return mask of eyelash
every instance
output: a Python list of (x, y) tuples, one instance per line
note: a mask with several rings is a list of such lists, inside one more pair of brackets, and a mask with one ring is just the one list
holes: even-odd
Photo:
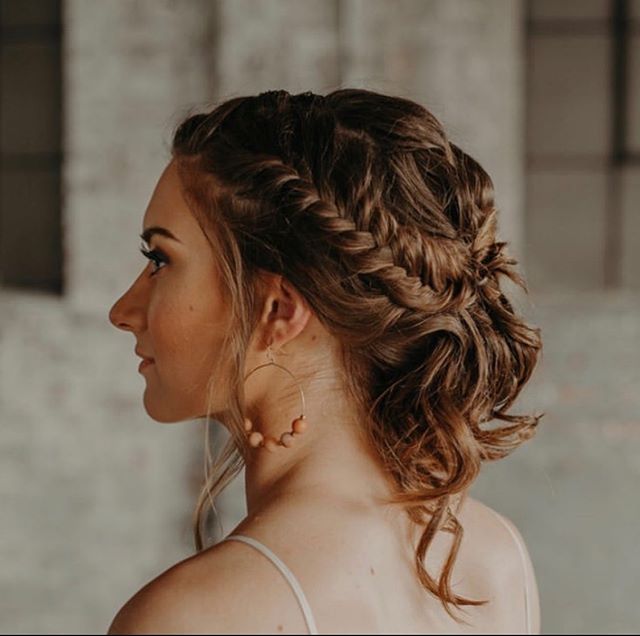
[(148, 259), (153, 262), (157, 269), (153, 271), (149, 276), (153, 276), (159, 272), (162, 268), (157, 266), (161, 263), (167, 264), (169, 262), (162, 252), (158, 250), (147, 250), (140, 246), (140, 252)]

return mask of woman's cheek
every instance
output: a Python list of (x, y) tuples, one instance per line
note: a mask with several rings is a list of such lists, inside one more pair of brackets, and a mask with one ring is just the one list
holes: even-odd
[(182, 329), (180, 325), (180, 316), (176, 312), (180, 305), (173, 300), (159, 297), (157, 294), (152, 300), (149, 306), (147, 321), (147, 326), (150, 343), (151, 353), (161, 365), (165, 365), (175, 356)]
[(210, 272), (190, 271), (181, 276), (174, 270), (170, 279), (159, 280), (154, 290), (155, 296), (150, 303), (148, 323), (152, 350), (158, 358), (158, 373), (176, 387), (189, 387), (191, 391), (200, 386), (206, 386), (216, 355), (225, 332), (225, 317), (224, 308), (218, 298)]

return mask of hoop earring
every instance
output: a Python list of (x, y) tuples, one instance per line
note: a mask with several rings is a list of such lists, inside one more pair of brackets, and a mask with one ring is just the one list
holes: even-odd
[(261, 432), (252, 430), (253, 424), (249, 418), (245, 418), (244, 423), (244, 427), (248, 438), (249, 444), (252, 448), (264, 447), (271, 452), (275, 451), (279, 446), (289, 448), (293, 446), (295, 437), (304, 433), (307, 428), (308, 423), (305, 417), (305, 401), (303, 392), (299, 382), (291, 372), (283, 366), (275, 362), (271, 345), (269, 345), (267, 351), (267, 355), (269, 362), (258, 366), (253, 369), (245, 376), (244, 381), (257, 370), (269, 366), (275, 366), (280, 368), (289, 374), (295, 381), (299, 391), (302, 405), (302, 414), (293, 420), (289, 431), (283, 432), (279, 439), (272, 437), (265, 437)]

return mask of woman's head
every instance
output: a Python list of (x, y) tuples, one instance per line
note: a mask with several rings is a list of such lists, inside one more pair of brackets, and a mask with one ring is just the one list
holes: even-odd
[[(312, 318), (318, 332), (317, 348), (331, 346), (343, 388), (358, 416), (360, 430), (397, 487), (393, 501), (427, 526), (416, 555), (416, 569), (424, 586), (445, 601), (475, 604), (451, 593), (449, 579), (459, 540), (454, 543), (450, 563), (438, 582), (424, 570), (423, 557), (436, 529), (443, 528), (461, 536), (461, 529), (449, 505), (453, 495), (464, 493), (476, 477), (482, 461), (501, 458), (533, 435), (540, 416), (517, 416), (506, 413), (533, 372), (542, 345), (539, 330), (525, 324), (500, 289), (500, 274), (527, 289), (497, 238), (492, 180), (473, 159), (449, 141), (438, 120), (416, 102), (359, 89), (341, 89), (324, 96), (277, 91), (230, 99), (208, 113), (192, 115), (178, 125), (171, 150), (185, 202), (209, 243), (215, 265), (217, 285), (210, 291), (198, 286), (202, 310), (225, 318), (225, 328), (201, 334), (203, 367), (220, 365), (212, 371), (208, 398), (214, 406), (205, 410), (223, 420), (233, 436), (224, 459), (234, 456), (235, 461), (206, 484), (197, 507), (196, 545), (203, 547), (198, 523), (207, 497), (219, 493), (240, 468), (249, 451), (242, 426), (245, 406), (244, 380), (248, 359), (259, 351), (256, 336), (274, 333), (265, 330), (264, 301), (279, 279), (304, 301), (310, 316), (300, 321), (300, 335)], [(485, 427), (492, 420), (504, 420), (510, 425)], [(160, 222), (151, 211), (147, 223)]]
[[(224, 347), (237, 331), (231, 318), (228, 288), (222, 282), (221, 267), (229, 268), (229, 263), (217, 256), (221, 252), (208, 239), (185, 200), (176, 160), (172, 160), (163, 170), (144, 217), (141, 250), (151, 262), (110, 310), (110, 320), (116, 326), (135, 335), (137, 354), (153, 362), (142, 371), (147, 382), (144, 400), (146, 410), (156, 421), (173, 422), (214, 415), (225, 421), (224, 408), (228, 392), (219, 381), (227, 376), (220, 367), (214, 375), (213, 368), (225, 362)], [(335, 357), (335, 341), (314, 316), (304, 298), (282, 275), (263, 270), (252, 284), (260, 303), (254, 303), (260, 314), (251, 326), (251, 341), (245, 351), (245, 372), (264, 362), (263, 358), (270, 345), (278, 352), (286, 344), (287, 359), (297, 359), (296, 375), (310, 371), (314, 374), (313, 393), (324, 396), (341, 388), (342, 382), (326, 372), (337, 368)], [(275, 372), (255, 376), (245, 387), (245, 411), (253, 416), (255, 398), (260, 397), (258, 408), (264, 411), (266, 397), (280, 403), (286, 397), (274, 389)], [(290, 393), (290, 380), (286, 379), (284, 390)]]

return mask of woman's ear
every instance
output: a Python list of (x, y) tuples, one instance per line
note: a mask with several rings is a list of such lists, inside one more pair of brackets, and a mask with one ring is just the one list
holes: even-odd
[(262, 316), (260, 321), (261, 327), (264, 331), (263, 341), (267, 343), (271, 342), (275, 347), (280, 347), (292, 340), (302, 332), (311, 318), (311, 311), (305, 299), (291, 283), (280, 275), (271, 274), (268, 279)]

